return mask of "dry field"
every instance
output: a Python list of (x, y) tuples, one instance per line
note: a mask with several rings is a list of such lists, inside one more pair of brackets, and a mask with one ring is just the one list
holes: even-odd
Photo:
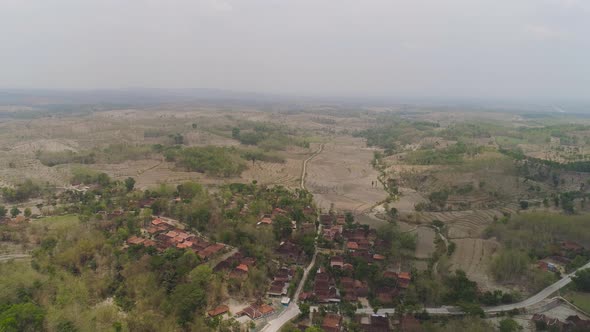
[(370, 164), (373, 157), (373, 149), (367, 148), (363, 140), (345, 136), (338, 136), (325, 145), (323, 152), (313, 159), (308, 166), (306, 182), (306, 187), (314, 194), (317, 205), (323, 209), (329, 209), (332, 203), (337, 210), (345, 210), (357, 212), (364, 211), (386, 198), (387, 194), (379, 184), (375, 189), (371, 183), (377, 180), (379, 174)]
[(412, 222), (421, 223), (430, 223), (435, 220), (441, 221), (449, 228), (449, 239), (470, 238), (475, 238), (479, 237), (484, 229), (493, 222), (495, 216), (499, 218), (506, 213), (515, 214), (517, 208), (515, 204), (505, 207), (494, 209), (471, 210), (461, 211), (435, 212), (417, 212), (410, 214), (402, 215), (402, 219), (407, 219)]
[(466, 272), (467, 276), (472, 280), (478, 283), (482, 290), (488, 290), (499, 289), (493, 278), (488, 275), (488, 267), (494, 254), (499, 248), (500, 244), (492, 240), (476, 239), (455, 239), (456, 247), (455, 252), (451, 258), (451, 270), (461, 269)]

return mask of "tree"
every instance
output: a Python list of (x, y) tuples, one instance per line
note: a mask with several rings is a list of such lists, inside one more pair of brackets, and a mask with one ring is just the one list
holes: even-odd
[(306, 318), (309, 316), (310, 312), (310, 305), (306, 303), (300, 303), (298, 304), (300, 311), (300, 316), (304, 318)]
[(0, 206), (0, 218), (4, 218), (8, 212), (5, 206), (1, 205)]
[(27, 208), (26, 207), (24, 211), (24, 215), (27, 219), (28, 218), (32, 215), (32, 212), (30, 208), (28, 207)]
[(12, 218), (14, 218), (20, 214), (22, 212), (15, 206), (13, 207), (12, 207), (10, 211)]
[(43, 330), (44, 311), (38, 306), (32, 303), (29, 302), (25, 303), (16, 304), (6, 307), (0, 314), (0, 331), (7, 332), (16, 332), (39, 331)]
[(241, 138), (240, 137), (240, 128), (236, 127), (232, 128), (232, 138), (237, 139)]
[(186, 284), (181, 284), (176, 287), (175, 288), (170, 297), (170, 302), (174, 307), (180, 324), (184, 325), (192, 320), (195, 316), (195, 311), (198, 309), (203, 309), (207, 304), (207, 295), (204, 288), (198, 282), (193, 282)]
[(291, 220), (287, 217), (282, 215), (278, 215), (275, 219), (273, 223), (273, 231), (276, 239), (279, 240), (289, 237), (292, 233), (292, 227)]
[(318, 327), (312, 326), (313, 327), (309, 327), (304, 331), (307, 332), (324, 332), (324, 330)]
[(522, 200), (518, 203), (520, 204), (520, 208), (523, 210), (524, 210), (528, 209), (529, 205), (529, 202), (525, 200)]
[(571, 278), (574, 283), (577, 289), (586, 292), (590, 292), (590, 269), (584, 269), (575, 273), (575, 275)]
[(514, 332), (520, 330), (522, 330), (522, 328), (515, 320), (510, 318), (507, 318), (500, 321), (499, 328), (500, 332)]
[(203, 189), (201, 185), (197, 183), (193, 182), (185, 182), (185, 183), (178, 185), (177, 188), (180, 197), (185, 200), (189, 200), (202, 193)]
[(127, 192), (131, 192), (133, 190), (136, 183), (135, 179), (131, 177), (129, 177), (124, 180), (125, 186), (127, 190)]

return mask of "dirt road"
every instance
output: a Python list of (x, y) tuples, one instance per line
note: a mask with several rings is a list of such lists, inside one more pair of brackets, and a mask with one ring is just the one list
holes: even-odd
[(5, 255), (0, 255), (0, 262), (14, 260), (18, 260), (27, 259), (31, 258), (31, 255), (27, 254), (7, 254)]

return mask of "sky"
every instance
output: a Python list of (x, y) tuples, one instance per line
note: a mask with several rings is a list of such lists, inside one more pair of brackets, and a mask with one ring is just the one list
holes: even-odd
[(429, 97), (547, 99), (590, 99), (590, 0), (248, 0), (0, 0), (0, 88), (71, 88), (80, 89), (144, 87), (149, 88), (211, 88), (292, 95), (329, 96)]

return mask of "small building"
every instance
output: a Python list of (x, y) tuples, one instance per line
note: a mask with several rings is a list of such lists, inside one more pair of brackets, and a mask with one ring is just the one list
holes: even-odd
[(324, 331), (329, 332), (338, 332), (342, 331), (343, 328), (342, 323), (343, 318), (340, 315), (332, 313), (328, 313), (324, 318), (321, 327)]
[(222, 315), (229, 312), (229, 307), (225, 305), (221, 305), (207, 312), (208, 316), (212, 318), (215, 317)]
[(344, 258), (341, 256), (333, 256), (330, 261), (330, 266), (332, 267), (336, 267), (343, 268), (344, 264)]
[(290, 303), (291, 299), (288, 297), (283, 297), (281, 300), (281, 304), (284, 306), (288, 306)]

